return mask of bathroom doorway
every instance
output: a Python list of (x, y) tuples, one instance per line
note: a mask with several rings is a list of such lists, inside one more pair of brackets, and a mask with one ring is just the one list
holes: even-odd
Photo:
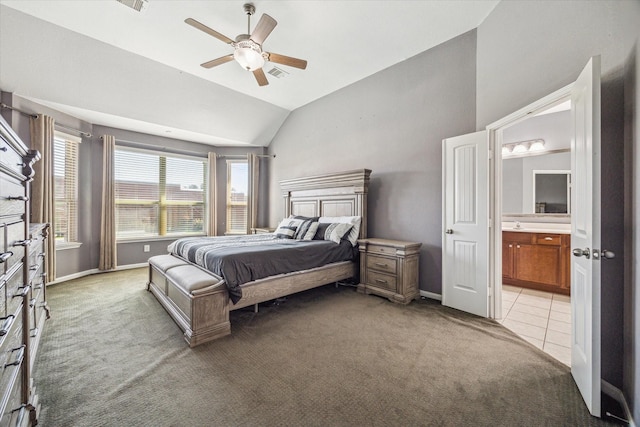
[(502, 286), (500, 294), (500, 312), (495, 312), (495, 318), (506, 327), (530, 343), (568, 366), (571, 362), (570, 242), (571, 228), (571, 120), (570, 101), (566, 99), (551, 107), (530, 115), (525, 119), (502, 129), (502, 149), (499, 157), (502, 173), (501, 191), (502, 209), (498, 216), (502, 221), (502, 254), (498, 271), (502, 270)]

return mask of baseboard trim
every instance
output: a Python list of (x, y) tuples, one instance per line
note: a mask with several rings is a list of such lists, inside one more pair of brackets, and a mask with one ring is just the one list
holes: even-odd
[(608, 382), (604, 380), (601, 380), (601, 391), (605, 394), (617, 401), (621, 406), (625, 413), (625, 417), (629, 423), (629, 427), (637, 427), (633, 419), (632, 414), (629, 407), (623, 392), (619, 389)]
[(428, 291), (420, 290), (420, 296), (431, 299), (442, 301), (442, 295), (440, 294), (433, 293)]
[(106, 272), (117, 271), (132, 269), (147, 267), (148, 263), (144, 263), (132, 264), (120, 266), (113, 270), (107, 270), (107, 271), (96, 269), (92, 269), (57, 278), (53, 281), (47, 283), (47, 286), (62, 283), (67, 281), (84, 277), (95, 274), (106, 273)]

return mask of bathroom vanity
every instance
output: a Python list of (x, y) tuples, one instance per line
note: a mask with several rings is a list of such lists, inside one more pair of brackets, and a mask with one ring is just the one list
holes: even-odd
[(504, 284), (570, 295), (570, 232), (559, 227), (542, 228), (541, 224), (536, 227), (503, 227), (502, 238), (502, 276)]

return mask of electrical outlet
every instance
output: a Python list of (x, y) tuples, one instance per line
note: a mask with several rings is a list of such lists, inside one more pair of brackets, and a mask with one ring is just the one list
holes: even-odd
[(144, 245), (143, 248), (143, 252), (150, 252), (150, 245), (146, 244), (148, 245)]

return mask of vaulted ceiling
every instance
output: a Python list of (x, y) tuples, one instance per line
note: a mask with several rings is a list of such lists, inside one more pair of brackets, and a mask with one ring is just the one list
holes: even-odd
[[(499, 1), (253, 1), (257, 11), (251, 19), (251, 31), (264, 12), (279, 22), (263, 44), (263, 50), (308, 60), (306, 71), (269, 62), (263, 67), (269, 82), (268, 86), (259, 87), (251, 72), (244, 70), (234, 61), (209, 69), (199, 64), (234, 52), (231, 46), (185, 23), (185, 18), (193, 18), (232, 39), (248, 30), (242, 1), (179, 1), (149, 0), (139, 12), (115, 0), (91, 1), (63, 0), (0, 0), (0, 89), (55, 109), (91, 123), (216, 145), (268, 145), (291, 111), (477, 27), (493, 9)], [(279, 79), (269, 73), (275, 66), (283, 76)]]

